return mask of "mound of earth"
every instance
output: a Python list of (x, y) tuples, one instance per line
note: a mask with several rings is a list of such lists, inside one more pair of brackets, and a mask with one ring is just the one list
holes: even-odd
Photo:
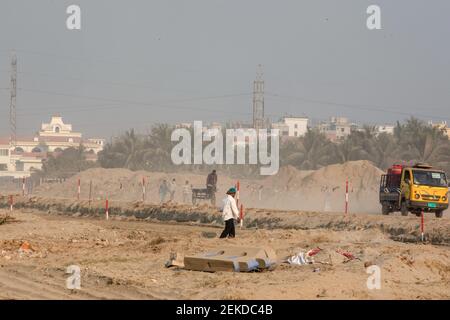
[[(345, 184), (349, 180), (349, 212), (375, 213), (379, 212), (378, 193), (379, 181), (382, 171), (368, 161), (353, 161), (342, 164), (330, 165), (314, 171), (303, 171), (291, 166), (282, 167), (276, 175), (260, 178), (240, 180), (241, 189), (240, 198), (243, 204), (247, 207), (288, 210), (331, 211), (336, 212), (343, 212), (345, 203)], [(159, 186), (163, 179), (170, 181), (175, 178), (177, 184), (175, 198), (175, 202), (183, 203), (182, 189), (186, 181), (194, 187), (205, 188), (206, 175), (186, 173), (170, 173), (139, 171), (132, 171), (125, 169), (110, 169), (96, 168), (84, 171), (62, 183), (44, 184), (35, 189), (35, 194), (40, 196), (73, 199), (77, 197), (77, 191), (78, 179), (81, 183), (81, 199), (88, 199), (90, 192), (92, 199), (108, 199), (120, 201), (142, 201), (142, 181), (145, 180), (146, 194), (146, 202), (153, 203), (159, 203)], [(221, 175), (219, 171), (217, 199), (222, 198), (229, 187), (235, 185), (236, 179)]]
[(314, 171), (300, 171), (292, 167), (282, 168), (278, 174), (272, 177), (265, 179), (259, 207), (283, 209), (295, 209), (319, 211), (333, 211), (340, 212), (344, 210), (345, 204), (345, 193), (346, 181), (349, 181), (349, 209), (353, 212), (357, 212), (374, 213), (379, 211), (378, 195), (379, 181), (383, 172), (368, 161), (352, 161), (342, 164), (330, 165)]

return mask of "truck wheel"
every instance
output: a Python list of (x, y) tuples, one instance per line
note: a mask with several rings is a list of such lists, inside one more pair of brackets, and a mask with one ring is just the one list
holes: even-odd
[(409, 212), (405, 201), (403, 203), (402, 201), (401, 208), (401, 215), (403, 216), (407, 216)]
[(389, 215), (390, 211), (389, 205), (385, 204), (382, 204), (382, 215)]
[(436, 218), (442, 218), (443, 216), (443, 210), (438, 210), (440, 211), (436, 211), (435, 214)]

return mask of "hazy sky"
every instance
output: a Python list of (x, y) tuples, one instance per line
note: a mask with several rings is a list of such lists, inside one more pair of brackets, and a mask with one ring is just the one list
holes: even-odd
[[(0, 0), (0, 134), (6, 136), (9, 131), (9, 95), (10, 51), (15, 48), (18, 59), (18, 135), (31, 135), (54, 113), (59, 113), (78, 130), (89, 136), (107, 137), (133, 127), (142, 132), (154, 122), (213, 121), (241, 120), (251, 122), (252, 86), (258, 64), (262, 64), (266, 86), (265, 112), (273, 118), (286, 114), (303, 115), (319, 121), (333, 115), (346, 116), (357, 122), (376, 123), (390, 123), (407, 118), (410, 113), (426, 120), (450, 120), (450, 1), (376, 0), (305, 1), (297, 0), (70, 0)], [(74, 3), (81, 7), (82, 30), (69, 32), (66, 27), (66, 7)], [(369, 31), (366, 26), (366, 9), (371, 3), (381, 6), (382, 30)]]

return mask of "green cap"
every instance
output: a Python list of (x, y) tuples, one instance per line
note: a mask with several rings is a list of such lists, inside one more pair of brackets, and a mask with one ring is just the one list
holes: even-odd
[(227, 194), (231, 194), (236, 193), (236, 189), (237, 188), (234, 187), (230, 188), (227, 192)]

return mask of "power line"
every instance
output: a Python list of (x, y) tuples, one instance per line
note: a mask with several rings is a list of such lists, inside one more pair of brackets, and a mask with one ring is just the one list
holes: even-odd
[[(63, 55), (45, 52), (39, 51), (33, 51), (16, 49), (16, 53), (17, 52), (25, 54), (41, 56), (61, 59), (78, 61), (91, 63), (94, 62), (98, 62), (106, 64), (120, 65), (124, 66), (128, 69), (130, 69), (130, 65), (124, 62), (119, 60), (109, 59), (105, 59), (104, 57), (80, 56), (75, 56)], [(142, 67), (145, 63), (141, 62), (139, 66), (131, 66), (137, 70), (142, 71)], [(129, 60), (129, 58), (126, 59)]]
[[(56, 74), (48, 73), (33, 72), (23, 71), (19, 71), (18, 74), (21, 74), (34, 76), (50, 78), (54, 79), (63, 80), (76, 81), (84, 83), (93, 83), (111, 86), (118, 86), (134, 88), (141, 89), (150, 89), (159, 90), (159, 88), (152, 86), (143, 84), (122, 82), (110, 81), (90, 79), (86, 79), (82, 77), (65, 76), (61, 76)], [(183, 94), (183, 92), (175, 92), (178, 94)], [(0, 72), (7, 72), (4, 70), (0, 70)]]
[[(200, 111), (210, 113), (217, 113), (229, 115), (238, 115), (249, 116), (253, 114), (250, 112), (243, 112), (229, 111), (206, 108), (181, 106), (140, 102), (99, 97), (86, 96), (64, 93), (39, 90), (29, 89), (18, 89), (21, 90), (46, 94), (68, 96), (73, 97), (108, 101), (115, 102), (114, 104), (108, 103), (104, 104), (81, 106), (69, 106), (75, 110), (68, 110), (65, 107), (63, 111), (61, 107), (56, 107), (44, 109), (40, 108), (39, 111), (47, 110), (48, 111), (58, 111), (66, 113), (71, 113), (90, 112), (94, 110), (104, 110), (123, 109), (125, 104), (131, 104), (136, 107), (144, 107), (148, 106), (157, 108)], [(251, 94), (230, 94), (228, 95), (213, 96), (182, 99), (178, 100), (178, 102), (197, 101), (222, 98), (226, 98), (238, 96), (247, 96)], [(49, 113), (44, 111), (44, 112), (26, 113), (19, 115), (23, 117), (30, 116), (46, 115)], [(280, 117), (280, 114), (268, 114), (269, 116)]]
[[(105, 101), (117, 103), (128, 104), (139, 106), (145, 106), (150, 107), (170, 109), (187, 110), (196, 110), (198, 111), (223, 113), (242, 114), (248, 115), (251, 113), (243, 113), (231, 111), (217, 110), (213, 110), (208, 108), (192, 107), (179, 106), (173, 105), (169, 105), (158, 103), (151, 103), (139, 101), (116, 99), (109, 98), (80, 95), (50, 91), (31, 89), (26, 89), (22, 88), (18, 90), (21, 91), (52, 95), (70, 97), (93, 100)], [(252, 94), (233, 94), (217, 96), (201, 97), (172, 100), (174, 102), (180, 102), (199, 101), (206, 100), (219, 99), (242, 96), (248, 96)], [(123, 108), (123, 105), (119, 106), (110, 106), (103, 108), (96, 108), (99, 109), (108, 109)]]
[[(55, 106), (47, 108), (41, 107), (37, 107), (39, 108), (39, 112), (31, 113), (30, 112), (24, 113), (19, 113), (18, 116), (25, 117), (30, 116), (43, 115), (47, 114), (52, 111), (57, 112), (73, 112), (84, 111), (85, 108), (87, 111), (91, 110), (95, 110), (95, 108), (100, 107), (118, 105), (120, 104), (105, 103), (105, 104), (83, 105), (82, 106), (78, 105), (73, 105), (65, 107), (59, 106)], [(21, 106), (21, 110), (27, 108), (27, 106)], [(32, 106), (35, 107), (37, 106)]]
[[(120, 100), (120, 103), (111, 103), (101, 104), (77, 106), (73, 105), (66, 108), (59, 106), (55, 106), (47, 108), (43, 107), (39, 107), (39, 111), (51, 111), (53, 110), (58, 111), (62, 110), (67, 111), (76, 111), (84, 109), (92, 110), (99, 109), (106, 109), (119, 107), (123, 107), (124, 102)], [(181, 102), (198, 101), (216, 99), (234, 97), (241, 96), (238, 94), (233, 95), (229, 95), (215, 96), (208, 97), (188, 98), (176, 100), (169, 100), (169, 102)], [(70, 108), (76, 108), (76, 110), (64, 110)], [(39, 113), (35, 113), (35, 115), (44, 114), (41, 112)], [(23, 115), (30, 115), (30, 113), (22, 114)], [(246, 96), (249, 94), (242, 94), (242, 96)], [(80, 96), (76, 95), (76, 97), (83, 97), (85, 96)], [(190, 108), (188, 107), (181, 107), (178, 108)], [(106, 107), (104, 108), (96, 108), (98, 107)], [(22, 106), (23, 109), (27, 107)], [(233, 112), (230, 111), (230, 113), (235, 113)], [(201, 110), (206, 110), (202, 108)], [(147, 103), (144, 104), (147, 105)], [(21, 90), (23, 89), (18, 89)], [(35, 107), (37, 106), (32, 106)]]
[[(386, 106), (364, 105), (341, 103), (330, 101), (326, 101), (294, 96), (282, 95), (274, 93), (267, 93), (266, 91), (265, 95), (272, 97), (278, 98), (300, 100), (306, 102), (335, 106), (366, 111), (384, 112), (407, 116), (417, 116), (425, 118), (431, 118), (447, 120), (448, 118), (427, 114), (409, 113), (396, 110)], [(122, 61), (102, 58), (97, 57), (75, 56), (62, 55), (45, 52), (24, 50), (18, 49), (16, 52), (33, 55), (45, 56), (50, 57), (64, 59), (93, 62), (95, 61), (105, 63), (120, 64), (125, 65)], [(110, 85), (125, 86), (141, 88), (153, 88), (145, 85), (136, 84), (105, 81), (88, 80), (75, 77), (66, 77), (66, 79), (80, 81), (101, 83)], [(53, 75), (49, 74), (25, 72), (19, 72), (17, 73), (32, 74), (53, 77)], [(202, 99), (192, 98), (192, 101), (199, 101)], [(181, 101), (182, 102), (189, 101), (182, 99)], [(55, 78), (61, 78), (60, 76)], [(9, 91), (9, 88), (5, 89)]]
[(80, 56), (74, 57), (76, 56), (61, 55), (52, 53), (37, 51), (33, 51), (17, 49), (15, 51), (19, 53), (34, 55), (44, 56), (69, 60), (75, 60), (92, 62), (94, 61), (107, 63), (120, 64), (124, 64), (120, 61), (108, 60), (109, 59), (94, 57), (86, 57)]
[(409, 113), (396, 110), (386, 106), (368, 105), (362, 105), (342, 103), (320, 100), (311, 99), (302, 97), (282, 95), (274, 93), (266, 93), (266, 95), (273, 97), (280, 98), (298, 100), (306, 102), (321, 104), (325, 105), (329, 105), (347, 108), (367, 111), (371, 111), (389, 113), (401, 115), (421, 117), (424, 118), (431, 118), (443, 120), (447, 120), (449, 118), (441, 117), (429, 114), (425, 115), (416, 113)]
[[(72, 80), (75, 81), (96, 83), (109, 85), (116, 86), (125, 86), (134, 88), (149, 89), (155, 89), (157, 88), (141, 84), (131, 83), (117, 82), (98, 80), (86, 79), (78, 77), (68, 77), (64, 76), (62, 77), (54, 74), (44, 73), (39, 73), (22, 71), (18, 71), (18, 74), (25, 74), (39, 76), (48, 77), (58, 79)], [(206, 97), (198, 97), (188, 98), (172, 99), (176, 102), (179, 100), (183, 102), (193, 101), (208, 100), (212, 99), (233, 97), (242, 96), (248, 96), (252, 93), (240, 93), (238, 94), (231, 94), (218, 96)], [(0, 72), (9, 73), (5, 70), (0, 70)], [(176, 92), (178, 94), (182, 92)]]
[[(352, 104), (321, 100), (295, 96), (283, 95), (275, 93), (267, 93), (266, 91), (265, 95), (271, 97), (277, 98), (299, 100), (305, 102), (334, 106), (358, 110), (389, 113), (407, 116), (413, 116), (425, 118), (431, 118), (443, 120), (447, 120), (448, 118), (429, 114), (409, 113), (396, 110), (386, 106)], [(150, 86), (138, 84), (109, 81), (104, 81), (79, 78), (80, 77), (62, 77), (46, 73), (37, 73), (20, 71), (19, 74), (29, 74), (33, 75), (86, 82), (90, 82), (118, 86), (125, 86), (139, 88), (154, 88)], [(117, 64), (122, 62), (112, 60), (108, 61), (104, 59), (96, 58), (79, 57), (59, 55), (51, 53), (31, 51), (21, 50), (16, 51), (27, 54), (37, 55), (84, 61), (98, 61)], [(244, 94), (207, 97), (199, 97), (175, 99), (168, 102), (183, 102), (207, 100), (222, 98), (251, 95), (244, 93)], [(125, 103), (150, 105), (146, 103), (122, 100), (121, 103)], [(195, 110), (212, 112), (209, 110), (196, 108)], [(0, 90), (9, 90), (9, 88), (0, 88)], [(242, 114), (248, 115), (248, 113), (239, 113)], [(163, 106), (167, 108), (171, 106)], [(182, 109), (189, 109), (185, 107)], [(110, 98), (108, 101), (112, 101)]]
[[(81, 77), (65, 76), (60, 76), (55, 74), (47, 73), (32, 72), (24, 71), (18, 71), (18, 74), (30, 75), (34, 76), (43, 77), (53, 78), (54, 79), (75, 81), (93, 83), (104, 84), (114, 86), (123, 86), (135, 88), (148, 89), (157, 89), (151, 86), (141, 84), (129, 83), (120, 82), (108, 81), (89, 79), (85, 79)], [(5, 70), (0, 70), (0, 72), (4, 72), (6, 75), (7, 71)]]

